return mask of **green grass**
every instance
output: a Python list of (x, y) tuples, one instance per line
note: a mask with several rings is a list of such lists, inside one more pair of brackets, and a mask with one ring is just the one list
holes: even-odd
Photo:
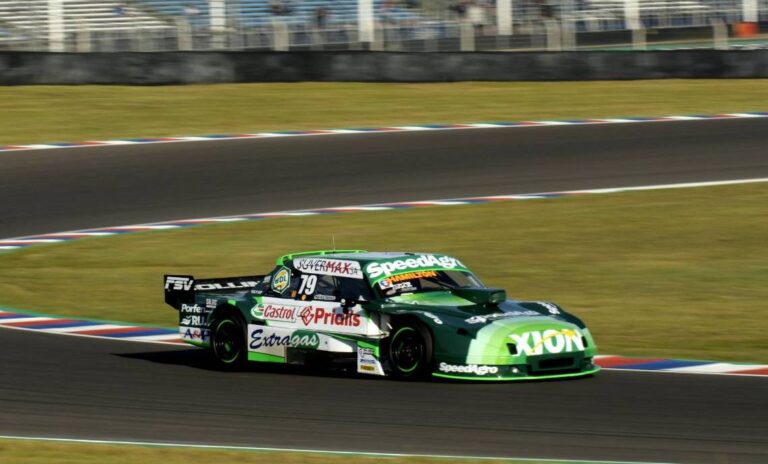
[(479, 205), (442, 207), (268, 220), (83, 240), (64, 245), (42, 246), (0, 255), (0, 305), (77, 316), (171, 326), (177, 323), (175, 311), (163, 305), (161, 280), (164, 273), (189, 273), (201, 277), (264, 273), (273, 267), (275, 257), (286, 252), (330, 247), (332, 233), (339, 247), (378, 250), (412, 250), (442, 252), (458, 256), (490, 285), (504, 287), (514, 298), (555, 301), (586, 319), (603, 353), (764, 362), (768, 359), (768, 313), (764, 310), (768, 301), (768, 215), (768, 183), (676, 190), (664, 190)]
[[(237, 451), (221, 449), (196, 449), (180, 447), (160, 447), (93, 444), (77, 444), (16, 440), (0, 440), (0, 462), (11, 464), (133, 464), (137, 463), (150, 464), (187, 464), (193, 462), (224, 464), (390, 464), (445, 464), (450, 463), (473, 464), (554, 464), (558, 461), (449, 459), (396, 457), (368, 457), (356, 455), (344, 455), (283, 452)], [(568, 461), (569, 464), (580, 464), (575, 461)], [(582, 464), (589, 464), (585, 460)]]
[(754, 111), (765, 111), (768, 80), (657, 80), (624, 82), (493, 83), (397, 84), (319, 83), (204, 85), (156, 87), (88, 86), (37, 86), (0, 88), (0, 145), (118, 138), (206, 134), (211, 133), (248, 133), (273, 130), (292, 130), (430, 123), (449, 123), (597, 117), (643, 116)]

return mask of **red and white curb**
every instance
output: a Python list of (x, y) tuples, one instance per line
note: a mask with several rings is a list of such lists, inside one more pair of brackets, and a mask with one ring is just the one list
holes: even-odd
[(31, 313), (4, 310), (0, 310), (0, 327), (74, 336), (82, 336), (144, 342), (179, 344), (183, 343), (177, 330), (162, 328), (129, 325), (118, 323), (56, 317)]
[(459, 130), (476, 129), (533, 127), (618, 124), (660, 122), (721, 120), (726, 119), (768, 118), (768, 112), (744, 112), (742, 113), (728, 113), (712, 115), (694, 115), (649, 117), (601, 118), (570, 120), (554, 120), (452, 124), (439, 124), (396, 126), (375, 128), (356, 128), (300, 131), (286, 131), (233, 134), (214, 134), (210, 135), (123, 139), (100, 141), (66, 142), (58, 143), (13, 145), (0, 146), (0, 152), (92, 147), (100, 146), (137, 145), (167, 143), (211, 141), (296, 137), (349, 134), (362, 134), (446, 130)]

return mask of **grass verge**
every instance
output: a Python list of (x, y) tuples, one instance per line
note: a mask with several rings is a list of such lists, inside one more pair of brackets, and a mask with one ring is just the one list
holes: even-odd
[(28, 86), (0, 87), (0, 145), (217, 133), (250, 133), (262, 131), (384, 126), (388, 125), (608, 117), (760, 111), (766, 111), (764, 96), (768, 90), (768, 80), (656, 80), (627, 82), (617, 81), (541, 83), (520, 82), (488, 83), (387, 84), (339, 83), (244, 84), (149, 87), (109, 86)]
[(67, 315), (174, 326), (177, 314), (162, 303), (162, 273), (187, 273), (202, 277), (252, 274), (271, 270), (275, 257), (286, 252), (329, 247), (333, 233), (339, 247), (378, 250), (414, 250), (442, 252), (458, 256), (490, 285), (502, 287), (514, 298), (556, 301), (584, 318), (591, 328), (603, 353), (762, 362), (768, 361), (768, 340), (764, 335), (768, 314), (762, 310), (768, 300), (768, 262), (766, 206), (768, 202), (768, 183), (756, 184), (573, 197), (548, 200), (289, 218), (83, 240), (64, 245), (41, 246), (0, 255), (0, 305)]
[(15, 464), (131, 464), (139, 462), (146, 464), (160, 463), (165, 464), (187, 464), (191, 462), (215, 462), (219, 464), (258, 464), (262, 463), (287, 464), (445, 464), (450, 463), (473, 464), (554, 464), (561, 462), (571, 464), (590, 464), (586, 461), (545, 461), (527, 460), (455, 459), (400, 457), (369, 457), (361, 455), (323, 454), (289, 452), (237, 451), (222, 449), (201, 449), (178, 447), (161, 447), (94, 444), (78, 444), (17, 440), (0, 440), (0, 461)]

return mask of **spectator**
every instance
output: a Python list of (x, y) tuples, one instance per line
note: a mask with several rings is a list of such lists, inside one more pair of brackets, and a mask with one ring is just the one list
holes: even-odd
[(190, 4), (186, 4), (183, 8), (183, 15), (188, 18), (191, 18), (199, 15), (200, 14), (200, 10), (196, 7), (195, 6)]
[(326, 6), (319, 6), (315, 11), (314, 17), (315, 21), (316, 28), (321, 30), (325, 29), (330, 12)]
[(123, 17), (127, 15), (126, 6), (125, 4), (121, 3), (120, 3), (115, 6), (113, 10), (113, 14), (118, 17)]
[(461, 1), (453, 4), (448, 8), (452, 11), (457, 14), (457, 15), (460, 19), (464, 19), (466, 15), (467, 9), (467, 2), (465, 1)]
[(271, 12), (274, 16), (282, 16), (289, 15), (291, 11), (290, 7), (282, 2), (281, 0), (272, 0), (270, 4), (270, 8)]

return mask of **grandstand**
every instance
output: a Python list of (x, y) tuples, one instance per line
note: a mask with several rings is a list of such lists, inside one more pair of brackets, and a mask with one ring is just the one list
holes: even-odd
[[(61, 50), (104, 51), (135, 49), (152, 51), (159, 50), (225, 48), (270, 48), (274, 46), (276, 23), (285, 28), (289, 47), (303, 47), (340, 45), (347, 46), (357, 41), (358, 0), (83, 0), (0, 0), (0, 45), (5, 48), (42, 49), (53, 48), (51, 41), (61, 40)], [(459, 24), (471, 20), (456, 7), (462, 0), (430, 0), (414, 1), (374, 0), (374, 12), (382, 41), (393, 42), (427, 38), (438, 39), (456, 39), (459, 34)], [(512, 0), (514, 32), (528, 34), (542, 33), (541, 23), (546, 20), (566, 21), (580, 32), (622, 31), (629, 28), (626, 19), (625, 0)], [(674, 28), (710, 25), (714, 20), (735, 23), (742, 21), (743, 0), (638, 0), (641, 25), (646, 28)], [(476, 0), (486, 13), (475, 33), (482, 35), (495, 35), (495, 0)], [(61, 4), (62, 23), (50, 22), (50, 4)], [(761, 19), (768, 20), (768, 0), (758, 0)], [(222, 5), (217, 17), (210, 6), (215, 3)], [(56, 24), (62, 24), (58, 31), (54, 30)]]

